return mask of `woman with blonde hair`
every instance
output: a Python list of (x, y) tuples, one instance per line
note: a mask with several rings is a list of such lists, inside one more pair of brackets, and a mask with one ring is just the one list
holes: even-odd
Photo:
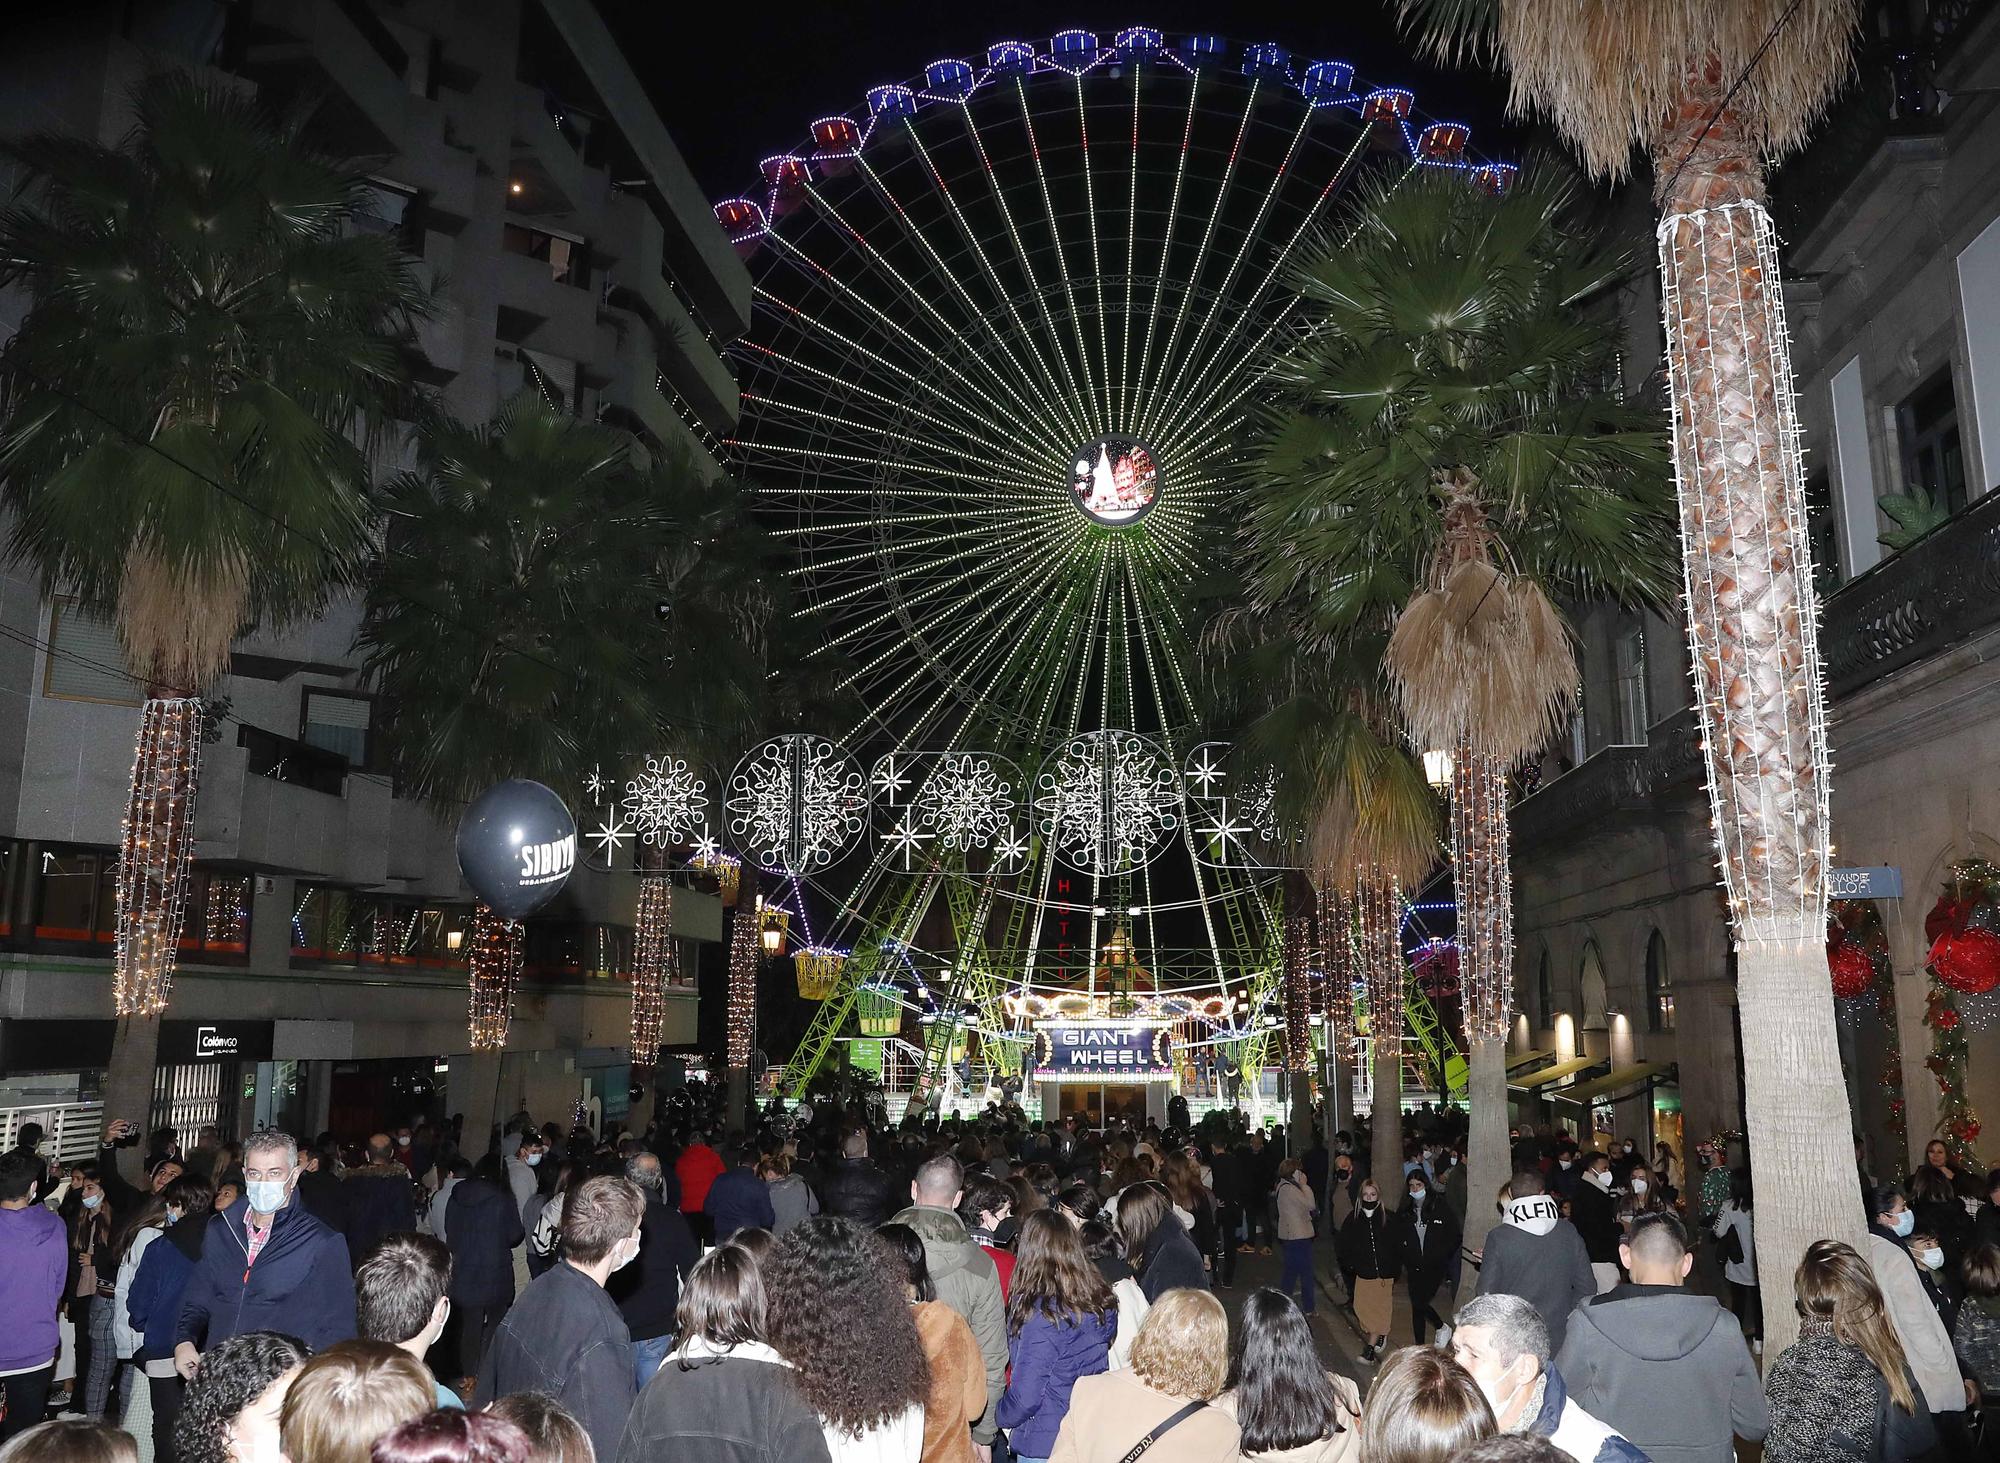
[(1134, 1342), (1128, 1368), (1079, 1378), (1074, 1384), (1069, 1409), (1056, 1436), (1049, 1463), (1119, 1463), (1144, 1441), (1144, 1463), (1207, 1463), (1236, 1456), (1241, 1438), (1237, 1423), (1225, 1408), (1209, 1405), (1223, 1391), (1228, 1375), (1228, 1320), (1222, 1304), (1206, 1289), (1176, 1288), (1161, 1293), (1152, 1304)]
[(368, 1463), (374, 1443), (399, 1425), (436, 1409), (434, 1380), (421, 1362), (397, 1346), (382, 1341), (350, 1340), (338, 1342), (304, 1363), (285, 1394), (279, 1421), (280, 1450), (289, 1463)]
[(1798, 1341), (1772, 1361), (1765, 1377), (1771, 1421), (1763, 1452), (1767, 1463), (1799, 1463), (1831, 1457), (1867, 1458), (1873, 1463), (1895, 1463), (1924, 1456), (1937, 1445), (1936, 1433), (1868, 1262), (1847, 1244), (1822, 1239), (1810, 1246), (1794, 1274), (1795, 1306), (1801, 1318)]

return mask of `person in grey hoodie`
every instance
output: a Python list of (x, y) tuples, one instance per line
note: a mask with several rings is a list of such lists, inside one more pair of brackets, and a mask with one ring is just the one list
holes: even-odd
[(978, 1344), (986, 1370), (988, 1398), (985, 1412), (972, 1424), (972, 1441), (990, 1448), (997, 1434), (997, 1406), (1005, 1386), (1009, 1355), (1008, 1329), (997, 1269), (992, 1259), (971, 1237), (956, 1211), (962, 1197), (964, 1171), (957, 1159), (946, 1153), (921, 1164), (909, 1188), (914, 1204), (896, 1214), (891, 1222), (909, 1226), (924, 1244), (926, 1261), (938, 1298), (966, 1321)]
[(8, 1406), (0, 1424), (0, 1443), (42, 1421), (59, 1346), (58, 1312), (64, 1298), (68, 1253), (65, 1224), (55, 1212), (33, 1201), (42, 1170), (33, 1154), (17, 1148), (0, 1157), (0, 1315), (7, 1318), (6, 1334), (0, 1338), (0, 1385), (6, 1389)]
[(1682, 1288), (1693, 1263), (1685, 1229), (1676, 1215), (1663, 1211), (1639, 1215), (1619, 1254), (1632, 1279), (1588, 1301), (1573, 1312), (1556, 1365), (1577, 1404), (1621, 1434), (1656, 1463), (1734, 1463), (1733, 1437), (1761, 1442), (1769, 1427), (1769, 1412), (1757, 1368), (1737, 1321), (1713, 1299)]
[(1597, 1293), (1586, 1246), (1572, 1224), (1561, 1218), (1558, 1200), (1545, 1192), (1544, 1177), (1534, 1169), (1515, 1172), (1510, 1182), (1511, 1198), (1506, 1206), (1504, 1222), (1487, 1233), (1481, 1257), (1477, 1295), (1502, 1294), (1519, 1296), (1533, 1306), (1547, 1328), (1552, 1352), (1561, 1351), (1572, 1310)]

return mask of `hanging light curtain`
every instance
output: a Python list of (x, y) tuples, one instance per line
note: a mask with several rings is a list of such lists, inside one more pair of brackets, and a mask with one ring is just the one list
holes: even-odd
[(511, 1011), (522, 963), (524, 926), (521, 922), (504, 919), (483, 902), (475, 906), (469, 963), (470, 985), (469, 1035), (473, 1052), (495, 1052), (505, 1048), (511, 1017)]

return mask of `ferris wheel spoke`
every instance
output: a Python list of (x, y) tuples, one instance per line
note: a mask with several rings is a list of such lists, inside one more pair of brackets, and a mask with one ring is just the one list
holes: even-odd
[(1141, 379), (1137, 417), (1143, 422), (1154, 415), (1154, 398), (1165, 375), (1186, 322), (1221, 215), (1232, 188), (1243, 149), (1243, 144), (1261, 87), (1261, 81), (1252, 79), (1245, 103), (1200, 244), (1195, 251), (1185, 284), (1185, 292), (1172, 318), (1159, 360), (1159, 368), (1150, 387)]
[[(1036, 300), (1050, 349), (1055, 358), (1069, 394), (1064, 402), (1070, 431), (1080, 442), (1092, 435), (1091, 412), (1070, 364), (1060, 331), (1048, 303), (1048, 295), (1039, 280), (1006, 194), (994, 167), (988, 148), (970, 106), (962, 110), (967, 134), (981, 162), (990, 197), (1002, 219), (1026, 282), (1028, 294)], [(1078, 364), (1087, 371), (1087, 361)]]
[[(1091, 273), (1096, 295), (1099, 352), (1106, 408), (1113, 408), (1114, 383), (1111, 375), (1105, 302), (1103, 290), (1103, 267), (1100, 247), (1085, 101), (1083, 77), (1080, 73), (1074, 77), (1079, 128), (1081, 166), (1085, 185), (1086, 217), (1088, 222), (1091, 254)], [(1111, 419), (1107, 417), (1104, 425), (1111, 425)]]
[(1049, 189), (1040, 146), (1036, 136), (1032, 112), (1028, 104), (1024, 81), (1017, 75), (1015, 85), (1023, 126), (1028, 138), (1034, 169), (1071, 322), (1076, 338), (1078, 357), (1083, 369), (1085, 393), (1095, 420), (1102, 421), (1104, 416), (1084, 337), (1081, 313), (1077, 304), (1067, 256)]
[[(992, 404), (1027, 440), (1036, 440), (1037, 432), (1027, 419), (1015, 416), (992, 394), (995, 385), (1018, 405), (1022, 405), (1010, 382), (1006, 382), (983, 355), (975, 353), (969, 359), (984, 367), (991, 380), (985, 387), (976, 384), (892, 315), (794, 245), (781, 234), (773, 234), (784, 250), (851, 302), (901, 340), (914, 352), (914, 358), (943, 370), (975, 396)], [(904, 279), (856, 232), (853, 239), (861, 252), (876, 262), (877, 266), (937, 322), (946, 339), (956, 339), (957, 332), (922, 296), (915, 293)]]
[(973, 327), (969, 333), (983, 337), (1004, 355), (1031, 396), (1047, 397), (1053, 377), (1031, 334), (1022, 326), (1011, 296), (994, 274), (979, 242), (966, 225), (958, 204), (931, 158), (911, 120), (905, 119), (906, 136), (925, 164), (937, 194), (944, 200), (964, 239), (972, 249), (1000, 306), (1007, 312), (1028, 351), (1034, 356), (1034, 370), (1022, 362), (1004, 336), (992, 326), (992, 309), (974, 300), (968, 287), (946, 263), (926, 233), (878, 171), (863, 157), (858, 164), (895, 216), (905, 235), (927, 254), (935, 270), (963, 302)]
[[(1056, 356), (1057, 370), (1052, 370), (1037, 341), (1036, 333), (1028, 327), (1015, 304), (1014, 295), (1000, 275), (981, 240), (973, 229), (911, 119), (904, 119), (905, 130), (912, 146), (927, 168), (937, 192), (944, 200), (963, 239), (978, 261), (989, 284), (1025, 346), (1034, 356), (1041, 375), (1041, 388), (1045, 397), (1052, 401), (1060, 400), (1056, 390), (1058, 369), (1073, 395), (1077, 387), (1068, 372), (1068, 363), (1062, 356), (1059, 342), (1050, 334), (1049, 346)], [(969, 106), (960, 106), (967, 126), (976, 134)], [(1072, 417), (1066, 424), (1073, 434), (1080, 428), (1080, 418)]]
[(1310, 109), (1303, 114), (1283, 158), (1266, 189), (1251, 223), (1244, 231), (1224, 277), (1214, 291), (1203, 320), (1190, 341), (1187, 352), (1180, 358), (1170, 382), (1142, 414), (1140, 435), (1145, 435), (1149, 424), (1156, 424), (1178, 399), (1179, 387), (1192, 359), (1201, 352), (1225, 300), (1230, 302), (1233, 323), (1215, 349), (1225, 349), (1227, 340), (1249, 319), (1256, 302), (1254, 296), (1244, 301), (1231, 300), (1228, 293), (1251, 248), (1261, 239), (1263, 227), (1286, 179), (1313, 117)]
[[(929, 599), (954, 584), (967, 582), (989, 572), (988, 565), (976, 562), (941, 584), (934, 584), (909, 592), (898, 591), (891, 604), (876, 614), (832, 636), (820, 647), (814, 647), (813, 655), (838, 647), (855, 635), (877, 627), (907, 611), (912, 604)], [(882, 581), (879, 577), (866, 577), (857, 589), (820, 601), (823, 608), (835, 607), (869, 589), (880, 589)], [(1015, 541), (1044, 536), (1044, 529), (1032, 523), (997, 541), (996, 547), (1005, 548)], [(987, 599), (997, 603), (1004, 597), (987, 595)], [(914, 576), (899, 573), (898, 580)]]
[[(744, 391), (741, 395), (743, 400), (779, 412), (809, 417), (820, 423), (841, 427), (885, 442), (920, 448), (942, 457), (955, 458), (978, 467), (1010, 465), (954, 445), (857, 420), (795, 402)], [(1020, 463), (1019, 476), (1001, 477), (953, 469), (954, 476), (959, 480), (993, 486), (1033, 489), (1039, 484), (1028, 466)]]
[[(818, 316), (780, 297), (760, 284), (755, 289), (756, 299), (798, 323), (801, 332), (836, 341), (852, 355), (861, 356), (878, 369), (892, 374), (911, 389), (959, 417), (960, 421), (983, 424), (998, 437), (1013, 429), (1003, 427), (983, 410), (984, 396), (960, 378), (972, 395), (967, 399), (944, 392), (931, 376), (921, 376), (849, 336)], [(794, 365), (796, 359), (765, 347), (755, 347), (767, 356)], [(925, 350), (919, 358), (921, 362), (936, 363), (936, 353)], [(834, 372), (809, 368), (823, 379), (839, 379)]]
[[(1286, 242), (1273, 256), (1262, 278), (1245, 300), (1237, 319), (1246, 325), (1256, 319), (1260, 305), (1284, 269), (1296, 246), (1308, 233), (1330, 199), (1352, 175), (1373, 130), (1371, 125), (1362, 127), (1355, 140), (1301, 218)], [(1238, 331), (1225, 332), (1200, 359), (1195, 375), (1188, 380), (1187, 392), (1191, 397), (1213, 370), (1226, 366), (1223, 380), (1227, 381), (1231, 368), (1239, 374), (1249, 369), (1247, 363), (1260, 358), (1260, 348), (1273, 329), (1268, 325), (1254, 348), (1243, 349)], [(1282, 310), (1273, 317), (1273, 324), (1284, 319), (1287, 312)], [(1208, 404), (1205, 396), (1194, 408), (1197, 412)], [(1295, 293), (1291, 297), (1294, 302), (1301, 297)]]
[(1124, 278), (1124, 299), (1120, 322), (1121, 347), (1119, 371), (1116, 380), (1117, 405), (1116, 422), (1121, 429), (1128, 429), (1132, 404), (1130, 375), (1133, 313), (1132, 303), (1136, 269), (1136, 227), (1138, 214), (1137, 203), (1139, 173), (1141, 101), (1145, 67), (1135, 65), (1132, 78), (1133, 108), (1131, 127), (1131, 160), (1128, 185), (1127, 232)]

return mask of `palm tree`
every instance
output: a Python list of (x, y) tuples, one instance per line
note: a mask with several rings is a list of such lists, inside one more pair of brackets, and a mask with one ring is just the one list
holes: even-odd
[(118, 1020), (105, 1111), (140, 1118), (151, 1102), (159, 1016), (168, 1000), (192, 843), (200, 754), (200, 696), (228, 666), (232, 640), (250, 622), (278, 628), (319, 608), (331, 588), (354, 581), (366, 559), (370, 449), (377, 430), (403, 411), (404, 346), (427, 301), (410, 264), (385, 236), (351, 227), (368, 210), (359, 172), (312, 149), (296, 121), (279, 121), (230, 86), (166, 72), (135, 88), (132, 129), (115, 148), (65, 133), (34, 135), (6, 146), (27, 184), (0, 216), (0, 284), (24, 287), (32, 306), (0, 358), (0, 457), (12, 555), (38, 569), (46, 589), (114, 620), (130, 674), (146, 687), (119, 869), (114, 987)]
[[(1513, 109), (1547, 115), (1597, 176), (1623, 177), (1636, 144), (1651, 156), (1661, 220), (1659, 243), (1691, 657), (1708, 764), (1710, 797), (1736, 944), (1749, 1144), (1756, 1156), (1760, 1277), (1780, 1295), (1808, 1244), (1821, 1237), (1860, 1241), (1860, 1202), (1849, 1159), (1849, 1112), (1823, 955), (1830, 856), (1824, 693), (1788, 340), (1764, 178), (1765, 163), (1799, 146), (1851, 70), (1859, 0), (1688, 0), (1635, 6), (1608, 0), (1400, 0), (1400, 9), (1434, 55), (1495, 61), (1510, 72)], [(1792, 1339), (1796, 1320), (1781, 1306), (1772, 1316), (1774, 1354)]]
[[(450, 810), (506, 777), (530, 778), (561, 789), (666, 742), (685, 746), (709, 735), (728, 737), (755, 701), (762, 592), (755, 577), (727, 578), (716, 546), (746, 539), (730, 488), (703, 481), (686, 455), (650, 451), (630, 434), (557, 414), (531, 394), (522, 394), (488, 427), (433, 421), (419, 440), (417, 465), (383, 489), (387, 545), (371, 578), (359, 641), (387, 706), (387, 743), (400, 788)], [(473, 1003), (490, 1034), (504, 1040), (507, 1005), (519, 959), (518, 934), (483, 904), (475, 909)]]
[[(1312, 645), (1385, 672), (1415, 745), (1453, 752), (1452, 850), (1472, 1099), (1471, 1194), (1493, 1193), (1507, 1174), (1504, 1048), (1513, 971), (1506, 773), (1518, 759), (1543, 747), (1575, 697), (1573, 641), (1550, 594), (1665, 599), (1671, 551), (1666, 444), (1654, 416), (1624, 403), (1611, 377), (1619, 321), (1589, 305), (1631, 267), (1625, 256), (1590, 244), (1571, 184), (1555, 166), (1541, 166), (1496, 202), (1445, 176), (1364, 190), (1334, 237), (1301, 271), (1314, 329), (1274, 367), (1282, 391), (1267, 425), (1260, 477), (1242, 539), (1253, 597), (1304, 629)], [(1492, 1211), (1481, 1199), (1466, 1218), (1475, 1245)], [(1394, 619), (1386, 642), (1372, 639), (1375, 626)]]

